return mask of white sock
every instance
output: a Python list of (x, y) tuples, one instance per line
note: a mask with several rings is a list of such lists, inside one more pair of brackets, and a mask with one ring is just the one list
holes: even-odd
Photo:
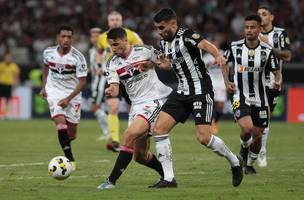
[(261, 148), (260, 153), (264, 153), (265, 155), (266, 151), (266, 145), (269, 132), (269, 127), (268, 127), (264, 129), (262, 136)]
[(232, 153), (230, 149), (226, 146), (223, 140), (216, 136), (212, 135), (210, 140), (207, 146), (207, 147), (211, 149), (216, 153), (221, 156), (224, 156), (230, 163), (232, 167), (239, 166), (240, 164), (238, 159), (235, 154)]
[(249, 150), (248, 155), (247, 166), (253, 166), (254, 161), (257, 159), (258, 156), (259, 155), (252, 152)]
[(241, 144), (244, 148), (248, 148), (252, 142), (253, 140), (252, 136), (246, 141), (245, 141), (240, 138), (240, 142)]
[(157, 156), (162, 166), (164, 173), (164, 180), (168, 181), (172, 181), (172, 180), (174, 177), (173, 167), (172, 158), (172, 149), (170, 141), (168, 135), (163, 135), (159, 136), (155, 136), (156, 146)]
[(103, 110), (99, 109), (93, 114), (95, 115), (100, 126), (103, 132), (103, 135), (107, 135), (109, 134), (109, 130), (108, 125), (107, 115)]

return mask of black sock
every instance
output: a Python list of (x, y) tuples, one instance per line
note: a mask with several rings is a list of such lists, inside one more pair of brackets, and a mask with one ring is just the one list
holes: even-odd
[(113, 168), (111, 173), (109, 177), (109, 181), (114, 184), (115, 184), (117, 180), (121, 175), (123, 172), (127, 167), (131, 161), (133, 156), (133, 153), (125, 151), (120, 151), (120, 152), (115, 163), (114, 168)]
[(61, 146), (63, 150), (66, 157), (71, 161), (75, 161), (73, 156), (72, 153), (70, 142), (69, 135), (68, 137), (67, 129), (60, 129), (62, 130), (58, 130), (58, 138)]
[(145, 166), (146, 166), (153, 169), (158, 172), (161, 177), (164, 177), (164, 174), (163, 169), (161, 164), (154, 154), (152, 154), (152, 159), (145, 164)]

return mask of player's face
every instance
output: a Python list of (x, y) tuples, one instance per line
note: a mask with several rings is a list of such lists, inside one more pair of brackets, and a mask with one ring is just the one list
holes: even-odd
[(111, 47), (112, 50), (115, 55), (116, 53), (116, 55), (124, 57), (127, 48), (128, 42), (127, 38), (126, 37), (124, 38), (112, 39), (108, 39), (108, 42)]
[(70, 48), (71, 45), (73, 40), (73, 35), (72, 31), (65, 30), (61, 30), (61, 31), (58, 35), (57, 37), (58, 43), (61, 48)]
[(266, 25), (272, 24), (272, 22), (274, 18), (274, 17), (268, 10), (264, 9), (259, 9), (258, 12), (257, 12), (260, 17), (261, 17), (262, 21), (261, 25), (264, 26), (268, 26)]
[(92, 33), (91, 33), (90, 37), (90, 41), (92, 45), (97, 46), (98, 38), (100, 34), (98, 32), (94, 32)]
[(108, 18), (108, 25), (110, 29), (115, 28), (117, 28), (122, 26), (122, 16), (118, 14), (113, 14), (115, 15), (109, 15)]
[(247, 20), (249, 21), (245, 21), (245, 26), (244, 31), (246, 39), (251, 40), (249, 41), (257, 40), (261, 30), (260, 26), (258, 22), (254, 20)]
[(166, 41), (168, 41), (172, 40), (175, 34), (176, 28), (176, 21), (174, 20), (170, 20), (168, 21), (161, 21), (160, 23), (156, 23), (156, 21), (154, 24), (156, 28), (158, 33), (161, 37), (163, 39)]

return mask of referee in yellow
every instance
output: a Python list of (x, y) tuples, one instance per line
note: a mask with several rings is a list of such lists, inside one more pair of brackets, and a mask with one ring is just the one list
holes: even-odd
[[(108, 121), (109, 129), (111, 136), (112, 140), (108, 145), (107, 143), (107, 148), (115, 152), (119, 152), (119, 136), (120, 128), (118, 115), (119, 111), (119, 105), (120, 99), (116, 97), (115, 98), (111, 97), (112, 98), (107, 98), (107, 102), (109, 110), (108, 111)], [(106, 62), (110, 58), (112, 54), (112, 50), (110, 46), (107, 41), (107, 31), (99, 35), (98, 42), (98, 53), (99, 58), (95, 60), (101, 60), (101, 63), (98, 64), (101, 68), (101, 64)], [(109, 29), (115, 28), (122, 27), (123, 23), (122, 15), (116, 11), (112, 11), (107, 17)], [(131, 45), (142, 45), (143, 43), (140, 37), (135, 32), (130, 30), (131, 29), (124, 28), (127, 34), (127, 39)], [(130, 102), (123, 89), (122, 88), (120, 95), (124, 97), (127, 103), (130, 104)], [(101, 57), (105, 59), (100, 59)]]
[[(6, 52), (4, 56), (4, 61), (0, 63), (0, 105), (5, 105), (4, 109), (0, 109), (5, 111), (4, 112), (4, 116), (2, 117), (7, 117), (7, 115), (9, 111), (9, 101), (11, 97), (12, 93), (12, 87), (18, 83), (19, 79), (20, 72), (19, 68), (17, 64), (13, 62), (11, 53), (10, 52)], [(6, 103), (2, 103), (3, 100)]]

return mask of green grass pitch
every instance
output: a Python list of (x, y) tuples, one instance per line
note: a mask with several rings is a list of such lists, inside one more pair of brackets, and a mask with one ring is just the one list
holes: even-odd
[[(31, 120), (29, 121), (0, 121), (0, 200), (7, 200), (39, 200), (68, 200), (92, 200), (104, 200), (108, 199), (115, 200), (129, 199), (134, 200), (158, 200), (162, 199), (179, 200), (196, 200), (201, 199), (210, 200), (265, 200), (269, 199), (278, 200), (304, 199), (304, 124), (293, 124), (278, 122), (272, 123), (268, 146), (268, 168), (257, 168), (258, 175), (245, 176), (242, 184), (237, 188), (232, 187), (230, 167), (225, 159), (216, 155), (208, 149), (198, 144), (195, 138), (193, 122), (189, 122), (183, 125), (178, 125), (171, 133), (171, 142), (173, 146), (173, 154), (175, 173), (179, 186), (175, 189), (147, 189), (148, 185), (154, 183), (159, 177), (154, 171), (132, 162), (128, 168), (119, 180), (115, 189), (106, 191), (100, 191), (96, 189), (97, 185), (106, 178), (110, 172), (118, 154), (110, 152), (105, 149), (105, 142), (98, 142), (94, 139), (98, 138), (99, 128), (95, 120), (82, 120), (79, 127), (78, 137), (72, 146), (77, 163), (78, 170), (73, 173), (66, 181), (58, 181), (48, 176), (47, 167), (49, 161), (53, 156), (62, 155), (54, 125), (51, 120)], [(239, 127), (233, 122), (220, 122), (220, 133), (218, 134), (236, 154), (239, 150)], [(122, 122), (122, 131), (126, 126), (126, 122)], [(155, 143), (152, 140), (153, 153)]]

